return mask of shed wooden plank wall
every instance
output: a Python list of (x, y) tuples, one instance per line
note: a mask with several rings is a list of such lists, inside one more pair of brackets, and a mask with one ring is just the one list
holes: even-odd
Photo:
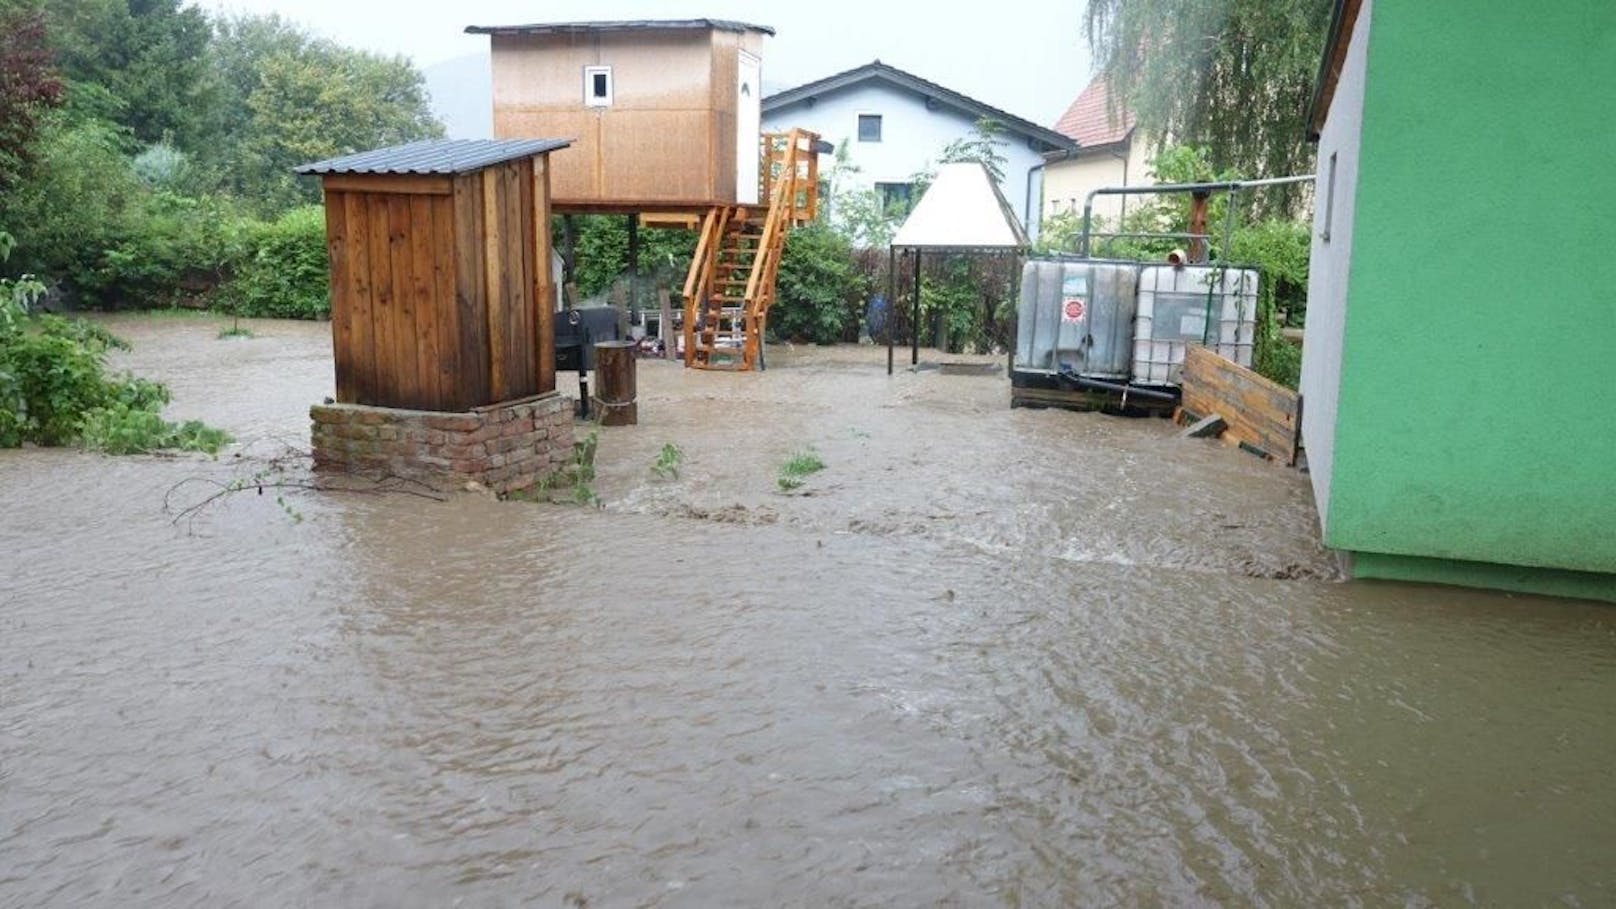
[(428, 180), (411, 177), (332, 177), (326, 185), (327, 239), (330, 258), (333, 337), (339, 402), (425, 410), (460, 411), (553, 390), (553, 277), (549, 274), (548, 173), (542, 156), (493, 166), (472, 174)]

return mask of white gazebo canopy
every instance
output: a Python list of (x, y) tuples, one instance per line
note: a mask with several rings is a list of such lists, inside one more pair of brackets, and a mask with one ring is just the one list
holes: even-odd
[(893, 248), (972, 250), (1009, 250), (1026, 248), (1029, 244), (1026, 234), (985, 165), (974, 162), (942, 164), (933, 181), (890, 243)]

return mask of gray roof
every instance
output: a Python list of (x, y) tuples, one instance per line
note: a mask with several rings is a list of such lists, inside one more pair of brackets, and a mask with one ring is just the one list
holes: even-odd
[(300, 174), (397, 174), (444, 175), (463, 174), (508, 161), (553, 151), (571, 145), (571, 139), (506, 139), (502, 140), (427, 140), (373, 150), (298, 166), (295, 171)]
[(532, 35), (616, 31), (674, 29), (694, 29), (739, 32), (754, 31), (773, 36), (776, 32), (770, 27), (730, 20), (702, 18), (678, 20), (646, 20), (592, 21), (501, 26), (467, 26), (465, 32), (469, 34)]
[(1072, 150), (1078, 146), (1067, 136), (877, 60), (870, 63), (764, 97), (761, 108), (767, 113), (873, 80), (880, 80), (905, 88), (938, 103), (981, 119), (992, 119), (1003, 125), (1007, 130), (1024, 135), (1054, 150)]

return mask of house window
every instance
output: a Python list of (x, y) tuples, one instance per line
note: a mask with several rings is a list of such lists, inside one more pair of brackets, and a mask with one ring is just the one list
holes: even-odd
[(1328, 161), (1326, 199), (1322, 230), (1320, 236), (1324, 242), (1329, 242), (1331, 237), (1337, 170), (1337, 153), (1332, 153)]
[(911, 207), (913, 183), (876, 183), (876, 190), (881, 199), (883, 216), (890, 217), (899, 217), (907, 214)]
[(608, 107), (613, 103), (613, 91), (612, 68), (608, 66), (586, 66), (584, 70), (584, 104), (590, 107)]
[(882, 142), (882, 116), (874, 114), (859, 114), (858, 119), (858, 138), (860, 142)]

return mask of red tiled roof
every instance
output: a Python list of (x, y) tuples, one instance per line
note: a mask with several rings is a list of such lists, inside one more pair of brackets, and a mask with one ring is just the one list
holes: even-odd
[(1054, 129), (1077, 142), (1080, 147), (1102, 146), (1124, 141), (1135, 127), (1135, 117), (1131, 111), (1122, 111), (1119, 119), (1114, 119), (1110, 110), (1108, 86), (1104, 76), (1097, 76), (1080, 94), (1056, 123)]

